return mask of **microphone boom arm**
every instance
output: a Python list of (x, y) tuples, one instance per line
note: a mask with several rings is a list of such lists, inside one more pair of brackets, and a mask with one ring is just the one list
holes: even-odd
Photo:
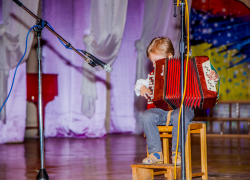
[[(76, 49), (68, 42), (63, 38), (56, 32), (48, 26), (46, 21), (43, 22), (45, 22), (44, 24), (47, 29), (58, 38), (64, 43), (65, 43), (68, 48), (70, 48), (83, 58), (90, 66), (94, 67), (98, 65), (101, 65), (102, 66), (100, 62), (97, 61), (96, 63), (91, 57), (87, 57), (85, 56)], [(16, 4), (22, 8), (33, 17), (39, 22), (44, 21), (40, 18), (39, 18), (32, 12), (27, 8), (18, 0), (13, 0)], [(104, 68), (108, 73), (110, 71), (108, 71)]]

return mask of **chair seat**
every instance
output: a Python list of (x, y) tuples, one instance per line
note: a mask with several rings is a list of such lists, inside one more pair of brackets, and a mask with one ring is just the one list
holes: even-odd
[[(203, 125), (207, 122), (197, 121), (193, 121), (189, 123), (190, 130), (198, 130), (203, 128)], [(173, 128), (173, 126), (167, 126), (169, 127), (163, 126), (157, 126), (159, 130), (160, 134), (161, 132), (170, 133), (171, 133)], [(195, 133), (199, 133), (198, 131)], [(193, 133), (195, 132), (191, 132), (189, 133)]]
[(188, 124), (206, 124), (206, 122), (204, 121), (192, 121)]

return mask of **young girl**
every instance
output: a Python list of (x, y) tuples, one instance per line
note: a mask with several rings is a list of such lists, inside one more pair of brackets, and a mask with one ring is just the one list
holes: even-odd
[[(157, 126), (162, 125), (166, 125), (167, 117), (169, 112), (158, 108), (153, 108), (146, 110), (140, 118), (140, 122), (144, 131), (145, 135), (147, 139), (147, 144), (149, 156), (142, 161), (143, 164), (150, 164), (158, 162), (163, 160), (161, 142), (159, 132)], [(166, 37), (161, 37), (157, 38), (154, 38), (149, 45), (147, 49), (147, 55), (150, 60), (155, 67), (155, 61), (160, 59), (167, 58), (172, 58), (174, 55), (174, 50), (173, 45), (170, 39)], [(172, 111), (169, 125), (173, 125), (172, 136), (172, 162), (174, 163), (176, 147), (177, 143), (177, 138), (178, 124), (179, 112), (179, 108)], [(149, 79), (138, 79), (134, 88), (136, 95), (138, 96), (140, 95), (148, 99), (151, 93), (148, 88), (149, 84)], [(187, 134), (188, 126), (189, 122), (191, 122), (194, 117), (194, 110), (185, 108), (185, 134)], [(213, 71), (208, 75), (211, 80), (218, 81), (218, 74)], [(180, 152), (178, 152), (177, 159), (177, 165), (181, 164)], [(181, 144), (179, 140), (178, 151), (182, 150), (181, 149)]]

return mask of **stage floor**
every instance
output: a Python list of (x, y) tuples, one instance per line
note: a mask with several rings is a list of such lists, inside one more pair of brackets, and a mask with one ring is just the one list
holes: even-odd
[[(145, 147), (146, 143), (142, 135), (111, 134), (104, 138), (85, 139), (65, 138), (51, 138), (45, 139), (45, 168), (51, 180), (132, 180), (132, 171), (130, 165), (136, 163), (140, 163), (142, 159), (146, 156), (146, 151)], [(250, 179), (250, 138), (214, 137), (207, 137), (208, 155), (208, 173), (209, 179), (217, 179), (221, 180), (228, 179), (234, 179), (245, 180)], [(37, 174), (40, 169), (40, 160), (39, 139), (25, 139), (25, 143), (15, 144), (0, 144), (0, 179), (9, 180), (15, 179), (28, 180), (32, 180), (36, 179)], [(192, 139), (192, 156), (193, 172), (198, 172), (200, 165), (200, 154), (199, 137), (195, 135)], [(156, 180), (164, 179), (164, 176), (155, 176)], [(193, 178), (198, 180), (199, 178)]]

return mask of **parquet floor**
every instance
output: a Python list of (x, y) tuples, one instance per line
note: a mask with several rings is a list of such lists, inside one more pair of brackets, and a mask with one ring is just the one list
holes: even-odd
[[(87, 139), (63, 138), (49, 138), (45, 139), (45, 168), (51, 180), (132, 180), (132, 175), (131, 164), (139, 163), (145, 157), (146, 153), (145, 147), (146, 143), (142, 135), (113, 134), (103, 138)], [(236, 179), (245, 180), (250, 179), (250, 138), (214, 137), (207, 137), (208, 157), (208, 171), (209, 179), (217, 179), (221, 180), (228, 179)], [(40, 164), (39, 139), (25, 139), (24, 143), (16, 144), (0, 144), (0, 180), (12, 180), (16, 179), (25, 180), (32, 180), (36, 179), (37, 174), (40, 169)], [(195, 136), (192, 139), (192, 158), (193, 172), (198, 172), (200, 165), (200, 155), (199, 138)], [(164, 179), (164, 176), (155, 176), (156, 180)], [(193, 178), (197, 180), (202, 178)]]

